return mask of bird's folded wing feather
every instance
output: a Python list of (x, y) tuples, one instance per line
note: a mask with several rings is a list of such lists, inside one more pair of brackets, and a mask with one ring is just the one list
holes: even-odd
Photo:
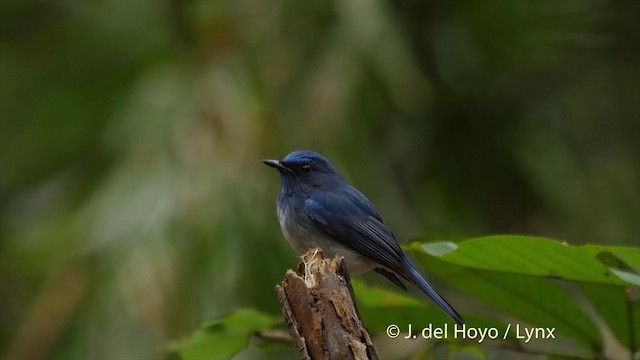
[(403, 253), (392, 233), (383, 223), (379, 215), (372, 204), (359, 192), (354, 188), (349, 186), (339, 191), (321, 192), (305, 200), (305, 211), (313, 222), (322, 230), (344, 244), (348, 245), (379, 264), (403, 276), (408, 277), (402, 265)]

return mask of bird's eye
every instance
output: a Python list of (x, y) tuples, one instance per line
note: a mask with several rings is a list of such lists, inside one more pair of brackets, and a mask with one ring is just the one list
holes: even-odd
[(301, 167), (301, 171), (304, 173), (310, 173), (312, 169), (311, 165), (306, 164)]

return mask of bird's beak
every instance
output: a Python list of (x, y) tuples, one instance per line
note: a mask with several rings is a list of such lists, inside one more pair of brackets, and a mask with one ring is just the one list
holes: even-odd
[(277, 160), (267, 159), (265, 159), (261, 161), (266, 165), (274, 168), (281, 172), (285, 172), (292, 173), (293, 171), (285, 166), (281, 161)]

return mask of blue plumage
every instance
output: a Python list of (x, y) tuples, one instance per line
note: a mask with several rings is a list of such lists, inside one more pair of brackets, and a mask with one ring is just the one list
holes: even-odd
[(459, 324), (465, 323), (462, 318), (422, 277), (402, 251), (391, 231), (386, 227), (374, 206), (365, 196), (345, 181), (327, 159), (321, 155), (310, 151), (294, 151), (282, 160), (262, 160), (265, 164), (277, 169), (281, 175), (281, 189), (277, 204), (278, 217), (284, 236), (298, 254), (303, 254), (310, 248), (321, 247), (330, 258), (336, 254), (343, 255), (351, 273), (359, 273), (371, 270), (375, 270), (400, 287), (405, 288), (397, 275), (416, 285), (446, 313)]

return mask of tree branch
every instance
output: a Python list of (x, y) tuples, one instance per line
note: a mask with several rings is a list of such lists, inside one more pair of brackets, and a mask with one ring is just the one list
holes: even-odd
[(293, 340), (302, 359), (379, 359), (368, 333), (361, 322), (347, 270), (342, 257), (337, 256), (332, 259), (325, 259), (322, 249), (310, 249), (303, 257), (298, 270), (304, 274), (304, 278), (289, 269), (281, 285), (276, 286), (276, 291), (284, 317), (289, 327)]

